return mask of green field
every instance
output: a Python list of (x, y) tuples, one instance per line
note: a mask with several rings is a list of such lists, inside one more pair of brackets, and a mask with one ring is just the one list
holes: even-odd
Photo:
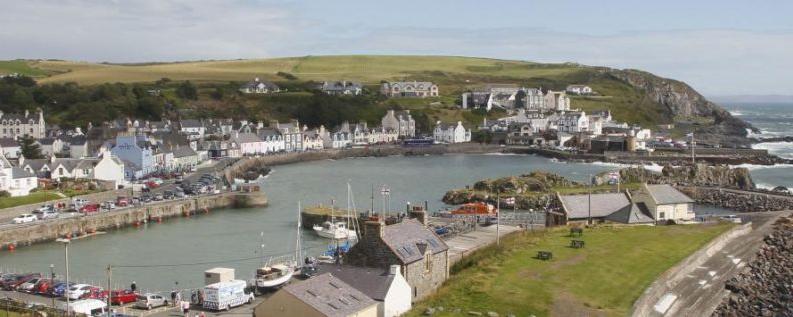
[(27, 61), (21, 60), (12, 60), (8, 61), (0, 61), (0, 74), (11, 74), (16, 73), (29, 76), (37, 77), (45, 75), (46, 73), (44, 70), (37, 68), (32, 67)]
[[(568, 247), (571, 239), (565, 227), (548, 231), (529, 233), (516, 233), (502, 240), (501, 247), (491, 247), (480, 250), (452, 267), (452, 277), (431, 297), (415, 306), (408, 316), (421, 316), (427, 307), (443, 307), (444, 311), (432, 316), (461, 316), (470, 311), (486, 312), (493, 311), (503, 316), (514, 314), (518, 316), (624, 316), (628, 314), (633, 303), (659, 275), (733, 225), (727, 224), (712, 225), (640, 226), (601, 227), (586, 230), (582, 238), (587, 243), (584, 249), (573, 249)], [(534, 258), (539, 250), (553, 251), (553, 260), (543, 261)], [(456, 308), (462, 312), (453, 313)]]
[(38, 192), (33, 192), (26, 196), (14, 197), (6, 197), (0, 198), (0, 209), (13, 207), (30, 204), (38, 203), (61, 198), (58, 194), (50, 191), (40, 191)]

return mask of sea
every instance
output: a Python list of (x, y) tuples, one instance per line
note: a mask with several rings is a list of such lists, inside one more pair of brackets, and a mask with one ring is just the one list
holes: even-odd
[[(752, 136), (759, 137), (774, 137), (793, 136), (793, 103), (778, 103), (746, 102), (736, 103), (722, 102), (721, 105), (733, 115), (750, 123), (760, 130), (758, 134), (753, 132)], [(761, 166), (757, 165), (741, 165), (752, 170), (752, 176), (758, 187), (770, 189), (777, 186), (784, 186), (788, 188), (793, 188), (793, 166), (789, 165)], [(768, 142), (756, 144), (752, 148), (761, 149), (767, 149), (770, 153), (784, 158), (793, 159), (793, 143), (787, 142)]]

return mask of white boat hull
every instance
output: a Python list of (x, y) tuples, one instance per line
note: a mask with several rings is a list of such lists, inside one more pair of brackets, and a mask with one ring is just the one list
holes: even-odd
[(353, 230), (345, 229), (327, 230), (323, 227), (319, 226), (314, 226), (313, 228), (316, 233), (321, 237), (330, 239), (341, 240), (346, 240), (348, 239), (353, 240), (357, 240), (357, 233)]
[(290, 281), (294, 273), (291, 269), (287, 274), (278, 278), (270, 280), (260, 279), (256, 279), (256, 286), (259, 288), (276, 288), (285, 284)]

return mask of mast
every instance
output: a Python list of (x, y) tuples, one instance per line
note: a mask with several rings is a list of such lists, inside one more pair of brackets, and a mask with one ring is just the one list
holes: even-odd
[(302, 228), (302, 222), (301, 203), (302, 202), (298, 201), (298, 213), (296, 241), (295, 256), (295, 262), (297, 267), (302, 258), (301, 242)]

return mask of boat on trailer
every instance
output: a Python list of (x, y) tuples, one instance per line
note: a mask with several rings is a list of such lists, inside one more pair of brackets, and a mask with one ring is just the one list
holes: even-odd
[(277, 263), (279, 264), (270, 265), (257, 269), (255, 283), (257, 288), (262, 289), (272, 289), (277, 288), (289, 282), (294, 274), (295, 268), (291, 263)]

